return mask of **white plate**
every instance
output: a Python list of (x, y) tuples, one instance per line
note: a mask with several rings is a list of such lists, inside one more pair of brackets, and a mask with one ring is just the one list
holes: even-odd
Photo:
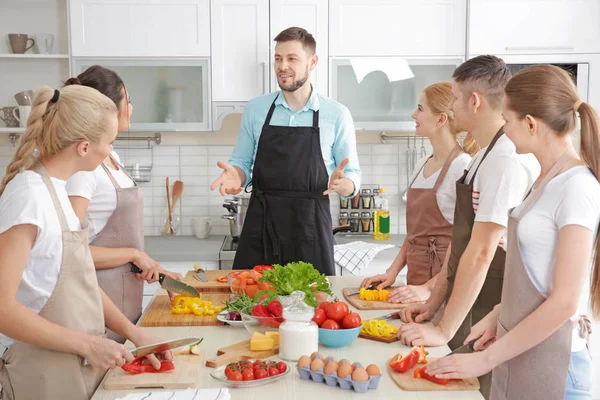
[(223, 311), (217, 315), (217, 320), (218, 320), (225, 323), (235, 327), (244, 327), (243, 321), (231, 321), (226, 319), (227, 311)]
[[(215, 379), (223, 383), (228, 386), (238, 388), (246, 388), (259, 386), (271, 383), (280, 379), (286, 376), (291, 371), (290, 365), (286, 363), (287, 367), (286, 371), (283, 373), (278, 375), (257, 380), (247, 381), (231, 381), (226, 377), (224, 372), (226, 365), (218, 367), (210, 372), (210, 375)], [(253, 362), (257, 360), (247, 360)]]

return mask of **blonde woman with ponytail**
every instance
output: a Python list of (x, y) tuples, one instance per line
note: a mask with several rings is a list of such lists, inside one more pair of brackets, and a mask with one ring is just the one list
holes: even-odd
[[(428, 367), (430, 373), (447, 378), (462, 378), (480, 375), (493, 369), (492, 399), (592, 399), (592, 365), (587, 343), (590, 334), (589, 305), (596, 318), (600, 317), (600, 252), (597, 234), (600, 217), (600, 133), (598, 117), (594, 109), (580, 99), (570, 75), (557, 66), (541, 65), (524, 68), (508, 82), (503, 114), (506, 121), (505, 132), (514, 143), (519, 153), (533, 153), (543, 169), (524, 202), (510, 211), (506, 265), (501, 303), (472, 329), (467, 341), (477, 339), (474, 349), (484, 351), (471, 354), (446, 357)], [(580, 155), (574, 149), (571, 139), (577, 127), (577, 113), (581, 120), (581, 136)], [(590, 285), (590, 259), (593, 265), (592, 280)]]
[(449, 108), (452, 98), (452, 86), (450, 82), (439, 82), (426, 87), (422, 93), (417, 108), (412, 116), (416, 124), (416, 135), (427, 138), (433, 146), (433, 153), (423, 158), (417, 163), (408, 189), (407, 210), (407, 236), (400, 252), (385, 274), (378, 275), (365, 279), (360, 286), (366, 288), (376, 282), (380, 288), (392, 286), (402, 268), (408, 266), (407, 285), (393, 290), (390, 294), (389, 303), (410, 303), (428, 300), (444, 261), (451, 240), (456, 196), (455, 183), (471, 161), (471, 156), (478, 151), (479, 147), (471, 136), (467, 135), (462, 148), (456, 139), (460, 131), (455, 128), (453, 112)]
[[(74, 85), (58, 91), (45, 87), (36, 92), (26, 131), (22, 136), (0, 185), (0, 370), (1, 398), (5, 400), (48, 399), (84, 400), (91, 397), (107, 369), (117, 367), (133, 360), (133, 356), (123, 345), (103, 337), (106, 326), (128, 338), (138, 345), (154, 343), (160, 340), (145, 333), (130, 322), (98, 287), (94, 266), (88, 247), (86, 221), (80, 222), (70, 205), (65, 187), (67, 179), (77, 172), (94, 170), (112, 150), (112, 143), (117, 134), (117, 110), (114, 103), (94, 89)], [(160, 368), (160, 361), (154, 355), (149, 359), (156, 368)]]

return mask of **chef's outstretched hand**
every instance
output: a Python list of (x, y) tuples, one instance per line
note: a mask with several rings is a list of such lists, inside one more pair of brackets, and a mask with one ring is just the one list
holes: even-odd
[(221, 195), (225, 196), (226, 194), (233, 195), (239, 194), (243, 189), (242, 187), (243, 183), (243, 178), (237, 168), (228, 164), (218, 161), (216, 165), (224, 171), (221, 174), (211, 185), (211, 190), (215, 190), (218, 186)]
[(352, 194), (354, 190), (354, 184), (350, 179), (346, 178), (345, 179), (344, 170), (349, 161), (346, 157), (334, 171), (331, 176), (328, 188), (324, 193), (325, 196), (331, 193), (337, 193), (342, 196), (348, 196)]

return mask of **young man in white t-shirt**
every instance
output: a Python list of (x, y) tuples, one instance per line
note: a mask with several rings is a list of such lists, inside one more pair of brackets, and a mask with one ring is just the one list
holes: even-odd
[[(447, 299), (447, 304), (442, 318), (437, 326), (408, 323), (401, 327), (399, 334), (404, 344), (417, 345), (441, 346), (450, 342), (450, 348), (459, 347), (469, 333), (470, 327), (486, 315), (500, 301), (504, 264), (508, 211), (520, 203), (539, 174), (539, 165), (532, 155), (517, 155), (514, 144), (502, 132), (504, 121), (502, 114), (504, 88), (510, 77), (510, 72), (502, 60), (493, 56), (480, 56), (467, 61), (457, 68), (453, 76), (453, 109), (457, 128), (471, 133), (482, 149), (473, 159), (465, 176), (457, 182), (457, 199), (451, 251), (449, 251), (440, 276), (426, 304), (410, 306), (401, 313), (404, 322), (419, 322), (430, 320)], [(487, 393), (486, 385), (482, 381), (482, 393)]]

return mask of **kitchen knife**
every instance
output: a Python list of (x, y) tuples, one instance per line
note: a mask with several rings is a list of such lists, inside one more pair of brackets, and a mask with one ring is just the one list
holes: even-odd
[[(346, 295), (350, 296), (356, 295), (360, 294), (360, 287), (358, 290), (351, 292)], [(372, 284), (366, 289), (370, 290), (374, 290), (377, 286), (377, 284)]]
[(457, 348), (445, 356), (448, 356), (454, 354), (467, 353), (471, 353), (475, 351), (473, 345), (474, 347), (474, 344), (479, 338), (469, 341), (468, 343), (461, 346)]
[(400, 319), (400, 313), (398, 312), (392, 312), (394, 313), (387, 314), (380, 317), (372, 318), (370, 319), (373, 320), (381, 320), (396, 319)]
[(208, 279), (206, 275), (204, 270), (198, 265), (198, 267), (194, 266), (195, 267), (196, 273), (193, 275), (195, 279), (201, 282), (208, 282)]
[[(191, 286), (179, 281), (173, 279), (167, 276), (160, 272), (159, 277), (159, 282), (161, 287), (166, 290), (172, 292), (189, 296), (196, 297), (201, 297), (197, 289)], [(143, 271), (139, 268), (134, 265), (131, 267), (131, 271), (135, 273), (142, 273)]]
[(144, 346), (138, 347), (134, 349), (130, 349), (130, 351), (136, 358), (156, 353), (160, 353), (169, 350), (188, 345), (191, 345), (200, 341), (201, 341), (201, 338), (188, 337), (184, 338), (167, 341)]

